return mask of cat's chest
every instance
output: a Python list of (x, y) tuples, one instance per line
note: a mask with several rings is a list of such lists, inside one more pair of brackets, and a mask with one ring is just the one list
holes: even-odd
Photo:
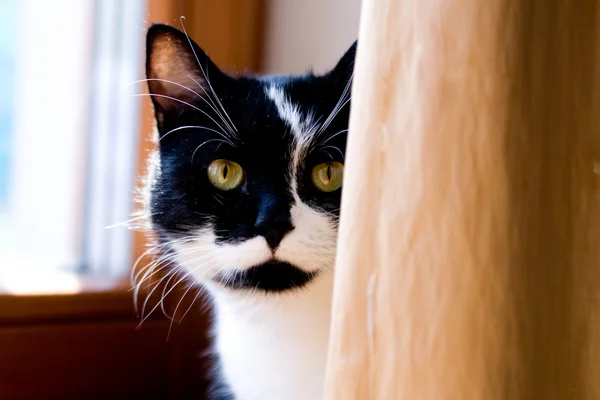
[(272, 303), (264, 307), (258, 305), (234, 307), (217, 305), (216, 343), (222, 367), (222, 373), (237, 400), (297, 400), (316, 399), (322, 396), (329, 331), (329, 324), (331, 300), (331, 282), (321, 282), (314, 287), (312, 292), (301, 293), (294, 299), (277, 304)]

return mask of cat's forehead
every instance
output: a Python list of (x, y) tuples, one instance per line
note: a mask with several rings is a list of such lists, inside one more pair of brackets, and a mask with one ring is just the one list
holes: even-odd
[[(338, 93), (327, 89), (322, 79), (313, 76), (299, 77), (290, 77), (270, 76), (254, 80), (251, 85), (246, 96), (238, 96), (242, 101), (236, 108), (247, 140), (281, 140), (289, 145), (296, 145), (300, 142), (306, 142), (312, 140), (318, 135), (326, 136), (329, 125), (328, 117), (336, 113), (336, 107), (340, 106), (340, 99), (345, 100), (349, 97), (349, 93)], [(341, 118), (337, 122), (347, 126), (347, 119)]]

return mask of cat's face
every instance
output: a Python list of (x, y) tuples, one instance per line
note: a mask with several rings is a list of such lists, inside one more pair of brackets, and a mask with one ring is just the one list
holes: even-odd
[(350, 85), (355, 51), (353, 46), (330, 73), (320, 77), (310, 75), (299, 77), (232, 78), (219, 71), (202, 50), (178, 30), (164, 25), (156, 25), (149, 29), (147, 40), (147, 73), (150, 94), (153, 100), (159, 135), (159, 156), (152, 180), (149, 202), (153, 225), (164, 243), (164, 250), (172, 252), (184, 274), (202, 283), (237, 290), (255, 290), (265, 292), (281, 292), (304, 287), (324, 274), (331, 273), (335, 259), (343, 167), (349, 115)]

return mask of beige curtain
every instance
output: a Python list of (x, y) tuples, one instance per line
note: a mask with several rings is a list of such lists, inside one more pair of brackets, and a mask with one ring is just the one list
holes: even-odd
[(598, 1), (458, 0), (363, 0), (348, 146), (325, 399), (457, 399), (600, 399), (600, 5)]

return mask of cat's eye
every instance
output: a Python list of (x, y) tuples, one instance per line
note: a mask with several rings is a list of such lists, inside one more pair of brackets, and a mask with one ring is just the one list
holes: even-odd
[(208, 178), (212, 185), (221, 190), (226, 191), (232, 190), (240, 186), (243, 181), (244, 175), (242, 167), (237, 163), (232, 161), (221, 159), (217, 159), (210, 163), (207, 170)]
[(333, 161), (317, 164), (312, 171), (312, 181), (317, 189), (323, 192), (332, 192), (342, 187), (343, 179), (343, 164)]

